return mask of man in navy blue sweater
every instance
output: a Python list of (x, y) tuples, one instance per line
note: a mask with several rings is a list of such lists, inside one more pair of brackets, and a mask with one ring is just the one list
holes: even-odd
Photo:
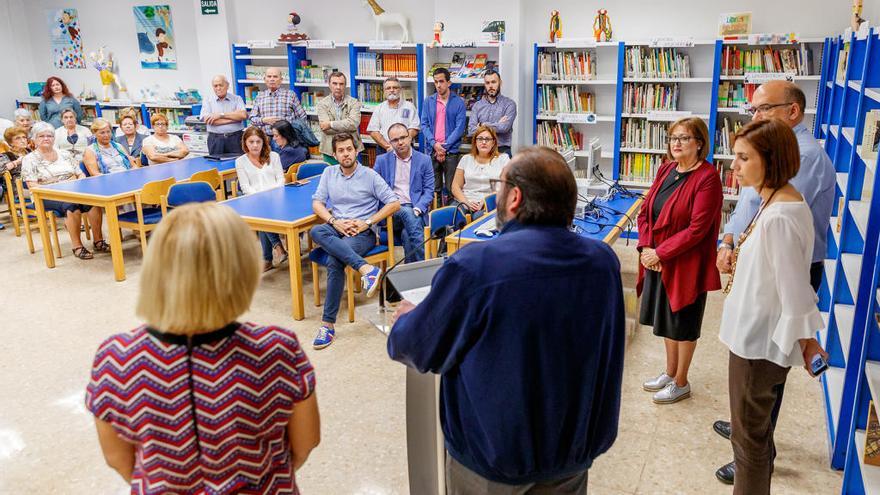
[(516, 155), (496, 182), (499, 238), (467, 245), (444, 263), (433, 279), (430, 295), (417, 306), (403, 300), (388, 340), (389, 356), (421, 371), (442, 374), (440, 412), (447, 453), (446, 476), (448, 494), (523, 493), (533, 488), (555, 493), (587, 493), (587, 472), (595, 458), (611, 447), (617, 435), (624, 350), (624, 309), (619, 262), (609, 245), (570, 233), (577, 197), (576, 181), (560, 155), (547, 148), (527, 148)]

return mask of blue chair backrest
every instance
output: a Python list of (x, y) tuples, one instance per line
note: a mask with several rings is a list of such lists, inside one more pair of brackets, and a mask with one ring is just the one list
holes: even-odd
[(296, 175), (298, 180), (301, 179), (312, 177), (322, 174), (324, 169), (329, 165), (323, 162), (317, 163), (311, 162), (309, 163), (303, 163), (298, 170)]
[(491, 211), (496, 209), (497, 205), (497, 194), (491, 194), (487, 196), (486, 195), (485, 200), (486, 210), (491, 212)]
[(215, 190), (206, 182), (197, 181), (195, 182), (185, 182), (172, 185), (168, 192), (167, 201), (168, 206), (174, 207), (193, 202), (205, 202), (216, 201), (217, 198)]
[(144, 153), (142, 153), (140, 158), (142, 166), (149, 166), (149, 160), (146, 154)]
[(459, 209), (453, 206), (448, 206), (432, 210), (428, 216), (428, 223), (429, 231), (432, 235), (444, 227), (452, 227), (456, 229), (460, 228), (466, 224), (466, 219), (461, 213)]
[(84, 173), (86, 177), (90, 177), (90, 174), (87, 168), (83, 162), (81, 161), (79, 164), (79, 166), (80, 170)]

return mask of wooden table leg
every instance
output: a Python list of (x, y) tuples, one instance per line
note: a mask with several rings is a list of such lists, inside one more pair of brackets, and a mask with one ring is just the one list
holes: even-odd
[(292, 313), (295, 320), (304, 320), (304, 308), (301, 259), (301, 246), (298, 229), (291, 229), (287, 231), (288, 243), (288, 252), (290, 279), (292, 298)]
[(116, 281), (122, 281), (126, 280), (122, 247), (122, 241), (120, 233), (117, 210), (117, 205), (111, 202), (103, 206), (104, 208), (108, 226), (109, 244), (110, 244), (112, 261)]
[(34, 190), (32, 193), (32, 199), (35, 207), (42, 244), (45, 261), (48, 268), (55, 268), (55, 257), (52, 250), (45, 209), (44, 208), (43, 201), (38, 191)]

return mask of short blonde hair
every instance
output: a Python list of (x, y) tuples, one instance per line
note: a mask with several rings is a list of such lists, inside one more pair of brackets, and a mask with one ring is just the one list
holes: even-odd
[(249, 227), (231, 208), (213, 203), (195, 203), (176, 208), (161, 222), (153, 234), (144, 259), (136, 312), (149, 325), (163, 332), (189, 335), (220, 328), (235, 320), (249, 308), (258, 283), (261, 271), (259, 251)]
[(160, 121), (164, 121), (168, 125), (169, 121), (166, 115), (162, 113), (156, 113), (152, 114), (150, 118), (151, 126), (155, 126), (156, 123)]
[(90, 129), (93, 134), (102, 129), (106, 127), (110, 127), (112, 132), (112, 127), (111, 123), (107, 120), (102, 118), (95, 118), (91, 124)]

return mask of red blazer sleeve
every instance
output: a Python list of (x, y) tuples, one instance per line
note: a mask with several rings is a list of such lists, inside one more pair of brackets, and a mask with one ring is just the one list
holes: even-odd
[(697, 189), (691, 214), (691, 221), (686, 229), (678, 232), (665, 240), (656, 248), (656, 252), (662, 263), (678, 256), (703, 240), (714, 228), (720, 216), (723, 200), (723, 194), (719, 176), (714, 172), (710, 174), (704, 174)]

